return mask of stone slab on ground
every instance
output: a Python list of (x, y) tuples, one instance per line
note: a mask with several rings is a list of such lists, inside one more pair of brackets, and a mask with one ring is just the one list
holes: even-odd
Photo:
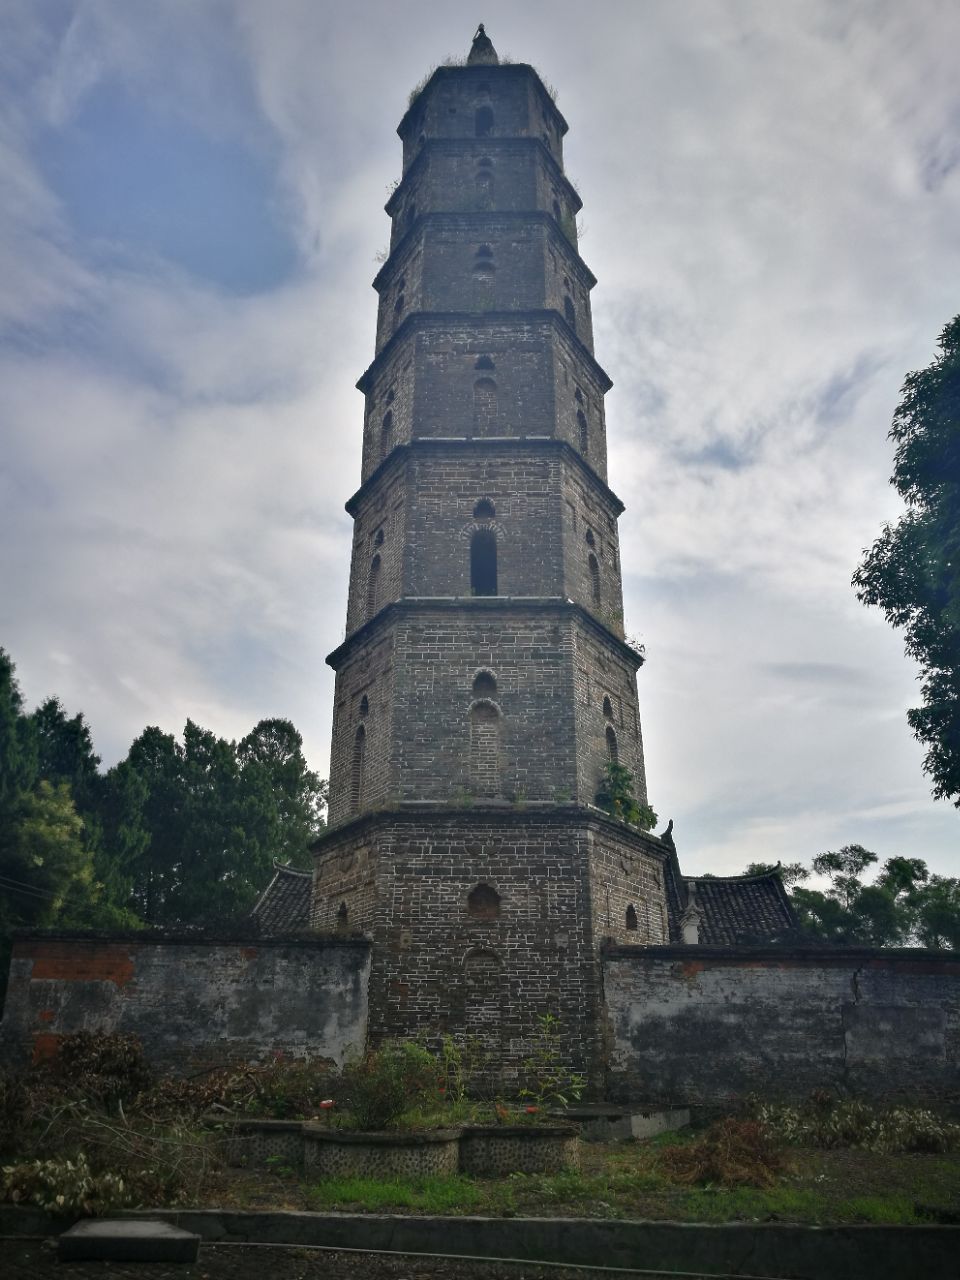
[(159, 1219), (139, 1220), (125, 1218), (89, 1220), (78, 1222), (58, 1238), (58, 1255), (61, 1261), (82, 1261), (86, 1260), (140, 1262), (194, 1263), (197, 1259), (200, 1243), (199, 1235)]

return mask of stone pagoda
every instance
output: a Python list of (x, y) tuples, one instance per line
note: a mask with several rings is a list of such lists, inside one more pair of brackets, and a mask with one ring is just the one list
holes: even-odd
[(345, 641), (326, 659), (336, 672), (328, 831), (316, 847), (311, 924), (316, 930), (366, 933), (374, 942), (369, 1004), (371, 1037), (449, 1032), (484, 1042), (510, 1080), (527, 1054), (541, 1014), (559, 1017), (570, 1062), (599, 1082), (603, 1054), (599, 952), (604, 940), (650, 944), (668, 940), (664, 869), (672, 846), (608, 817), (594, 803), (609, 760), (629, 769), (640, 801), (646, 794), (636, 680), (642, 655), (625, 641), (617, 519), (624, 506), (608, 485), (604, 397), (612, 382), (594, 357), (590, 296), (595, 279), (578, 252), (576, 219), (582, 201), (563, 171), (566, 122), (533, 67), (502, 63), (481, 26), (465, 65), (439, 67), (414, 97), (397, 130), (403, 145), (403, 175), (385, 208), (392, 221), (389, 256), (373, 282), (379, 296), (374, 359), (357, 384), (365, 398), (361, 482), (346, 505), (354, 527)]

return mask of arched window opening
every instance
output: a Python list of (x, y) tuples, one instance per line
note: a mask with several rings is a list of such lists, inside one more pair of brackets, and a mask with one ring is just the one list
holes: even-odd
[(363, 798), (365, 766), (366, 732), (365, 727), (361, 724), (358, 728), (355, 735), (352, 760), (350, 793), (351, 801), (351, 811), (355, 813), (359, 812)]
[(362, 719), (367, 716), (369, 712), (369, 703), (367, 695), (365, 693), (361, 699), (359, 709), (359, 714)]
[(563, 286), (565, 290), (569, 292), (571, 287), (570, 281), (568, 277), (564, 276), (563, 279)]
[(394, 322), (398, 323), (401, 317), (405, 306), (405, 296), (402, 292), (397, 298), (394, 307)]
[(608, 725), (605, 732), (606, 749), (609, 761), (613, 764), (618, 764), (618, 745), (616, 733), (613, 727)]
[(564, 296), (564, 315), (567, 322), (575, 331), (576, 328), (576, 313), (573, 302), (569, 296)]
[(488, 529), (479, 529), (472, 535), (470, 550), (470, 562), (471, 594), (475, 596), (497, 596), (497, 550), (496, 537), (493, 531)]
[(383, 527), (377, 530), (374, 539), (374, 545), (379, 548), (383, 545), (385, 538)]
[(608, 720), (613, 720), (613, 713), (612, 704), (609, 696), (604, 696), (602, 706), (603, 717)]
[(598, 560), (592, 552), (588, 558), (588, 567), (590, 576), (592, 601), (594, 605), (599, 605), (601, 601), (600, 576)]
[(489, 700), (474, 703), (470, 711), (470, 747), (469, 751), (470, 789), (474, 795), (485, 797), (496, 797), (501, 791), (501, 718), (497, 708)]
[(595, 536), (591, 527), (586, 529), (585, 536), (585, 543), (592, 548), (595, 546)]
[(632, 903), (627, 906), (625, 914), (625, 928), (629, 931), (636, 931), (638, 927), (638, 923), (637, 914), (634, 906)]
[(498, 399), (496, 382), (492, 378), (484, 377), (477, 380), (474, 385), (474, 427), (478, 434), (485, 434), (492, 433), (498, 416)]
[(495, 697), (497, 692), (497, 682), (492, 672), (484, 670), (477, 673), (472, 684), (472, 692), (475, 699), (491, 699)]
[(552, 209), (555, 220), (560, 221), (562, 216), (560, 202), (555, 198), (552, 203)]
[(388, 410), (384, 415), (381, 423), (380, 444), (380, 453), (381, 459), (386, 457), (392, 447), (393, 439), (393, 415), (392, 410)]
[(575, 392), (575, 399), (578, 404), (582, 406), (584, 403), (584, 398), (581, 387), (577, 386)]
[(337, 930), (341, 932), (346, 931), (348, 924), (348, 918), (349, 914), (346, 902), (342, 901), (338, 909), (336, 918)]
[(394, 401), (395, 397), (395, 392), (393, 388), (388, 390), (386, 397), (386, 403), (389, 407)]
[(489, 499), (485, 498), (477, 502), (472, 513), (476, 519), (493, 519), (495, 516), (495, 508), (493, 503)]
[(589, 432), (587, 420), (582, 409), (578, 409), (576, 415), (579, 439), (579, 448), (581, 453), (586, 456), (588, 452), (589, 438)]
[(373, 557), (369, 568), (367, 584), (366, 613), (368, 619), (373, 617), (379, 608), (381, 565), (381, 558), (378, 554)]
[(491, 371), (495, 370), (495, 364), (491, 357), (487, 355), (481, 355), (477, 360), (474, 367), (478, 370)]
[(486, 920), (493, 920), (499, 917), (501, 898), (493, 887), (485, 883), (478, 883), (471, 891), (467, 899), (467, 906), (468, 914), (475, 919)]
[(491, 107), (485, 105), (478, 108), (475, 113), (475, 135), (479, 137), (491, 136), (494, 124), (494, 114)]
[(492, 259), (482, 258), (478, 258), (475, 262), (473, 268), (474, 278), (481, 282), (488, 283), (492, 282), (495, 276), (496, 268)]
[(493, 252), (490, 246), (486, 244), (482, 244), (477, 248), (475, 256), (479, 259), (493, 259)]

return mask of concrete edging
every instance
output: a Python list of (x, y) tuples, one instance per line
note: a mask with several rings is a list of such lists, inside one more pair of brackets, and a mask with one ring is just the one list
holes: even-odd
[[(802, 1280), (897, 1280), (909, 1275), (923, 1275), (925, 1280), (956, 1280), (960, 1241), (960, 1227), (935, 1225), (906, 1227), (875, 1225), (821, 1227), (774, 1223), (701, 1224), (652, 1221), (539, 1218), (417, 1217), (394, 1215), (327, 1214), (285, 1211), (251, 1212), (212, 1209), (132, 1211), (117, 1216), (170, 1222), (211, 1242), (252, 1242), (400, 1252), (503, 1258), (632, 1269), (687, 1271), (707, 1276), (767, 1275)], [(74, 1221), (17, 1206), (0, 1206), (0, 1235), (52, 1235), (64, 1230)]]

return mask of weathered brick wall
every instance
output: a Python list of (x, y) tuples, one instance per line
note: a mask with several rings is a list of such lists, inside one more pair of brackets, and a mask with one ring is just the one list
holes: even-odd
[(470, 771), (471, 708), (475, 701), (474, 680), (481, 671), (489, 672), (496, 684), (492, 699), (500, 712), (501, 768), (500, 796), (554, 801), (562, 790), (571, 795), (575, 779), (576, 739), (572, 692), (572, 619), (560, 609), (514, 607), (491, 600), (486, 608), (421, 609), (401, 616), (394, 625), (398, 669), (393, 726), (399, 770), (397, 789), (401, 800), (428, 800), (449, 804), (479, 792)]
[(523, 64), (459, 68), (450, 76), (445, 68), (438, 69), (426, 91), (421, 92), (397, 129), (403, 141), (403, 168), (408, 169), (419, 153), (424, 141), (442, 138), (468, 139), (476, 136), (476, 108), (489, 102), (495, 107), (490, 140), (502, 136), (538, 138), (557, 162), (562, 164), (562, 138), (567, 126), (533, 69)]
[(655, 838), (630, 831), (612, 831), (608, 828), (600, 828), (590, 836), (590, 898), (593, 934), (598, 944), (610, 941), (627, 946), (664, 944), (669, 938), (663, 880), (663, 860), (666, 851)]
[(406, 545), (407, 475), (403, 460), (388, 468), (374, 491), (366, 490), (356, 505), (347, 616), (347, 632), (354, 631), (388, 603), (399, 598), (403, 592), (404, 554)]
[[(594, 803), (600, 780), (610, 755), (607, 737), (608, 726), (614, 730), (618, 761), (634, 774), (634, 793), (641, 802), (647, 799), (644, 763), (637, 698), (636, 661), (629, 653), (614, 648), (589, 625), (581, 621), (574, 629), (574, 653), (576, 696), (576, 735), (578, 744), (576, 794), (586, 803)], [(604, 708), (605, 699), (609, 701), (611, 716), (606, 715)]]
[[(351, 649), (350, 656), (338, 670), (335, 688), (330, 773), (330, 806), (328, 819), (333, 826), (346, 821), (355, 810), (355, 792), (359, 790), (362, 807), (371, 807), (385, 803), (398, 786), (394, 725), (394, 634), (390, 627), (375, 623), (369, 633)], [(357, 733), (362, 724), (364, 731), (362, 774), (357, 788), (353, 777), (357, 764)]]
[(160, 1069), (182, 1074), (199, 1068), (267, 1058), (278, 1052), (329, 1059), (338, 1064), (365, 1044), (370, 947), (364, 941), (335, 939), (206, 941), (144, 934), (103, 936), (63, 934), (21, 936), (15, 940), (0, 1039), (0, 1059), (13, 1066), (54, 1052), (59, 1036), (81, 1030), (103, 1030), (137, 1034), (143, 1042), (148, 1059)]
[[(608, 846), (617, 840), (609, 824), (571, 808), (489, 810), (478, 807), (456, 812), (424, 809), (374, 814), (354, 826), (326, 837), (318, 848), (318, 872), (326, 903), (317, 903), (317, 921), (329, 920), (343, 898), (374, 907), (362, 923), (375, 940), (370, 995), (370, 1025), (374, 1037), (448, 1032), (465, 1038), (478, 1037), (491, 1048), (511, 1080), (530, 1051), (541, 1014), (554, 1013), (562, 1022), (562, 1052), (571, 1067), (602, 1077), (602, 1040), (599, 1020), (599, 963), (593, 935), (589, 865), (594, 841), (600, 856), (613, 856)], [(486, 885), (500, 898), (497, 911), (471, 908), (471, 891)], [(650, 879), (652, 853), (631, 847), (629, 857), (641, 864), (640, 877)], [(373, 875), (358, 872), (361, 848)]]
[(818, 1087), (848, 1090), (870, 1098), (957, 1101), (960, 1063), (960, 957), (953, 953), (811, 948), (711, 948), (670, 946), (653, 950), (613, 949), (603, 957), (603, 979), (611, 1048), (608, 1090), (612, 1097), (718, 1106), (753, 1093), (770, 1098), (802, 1098)]

